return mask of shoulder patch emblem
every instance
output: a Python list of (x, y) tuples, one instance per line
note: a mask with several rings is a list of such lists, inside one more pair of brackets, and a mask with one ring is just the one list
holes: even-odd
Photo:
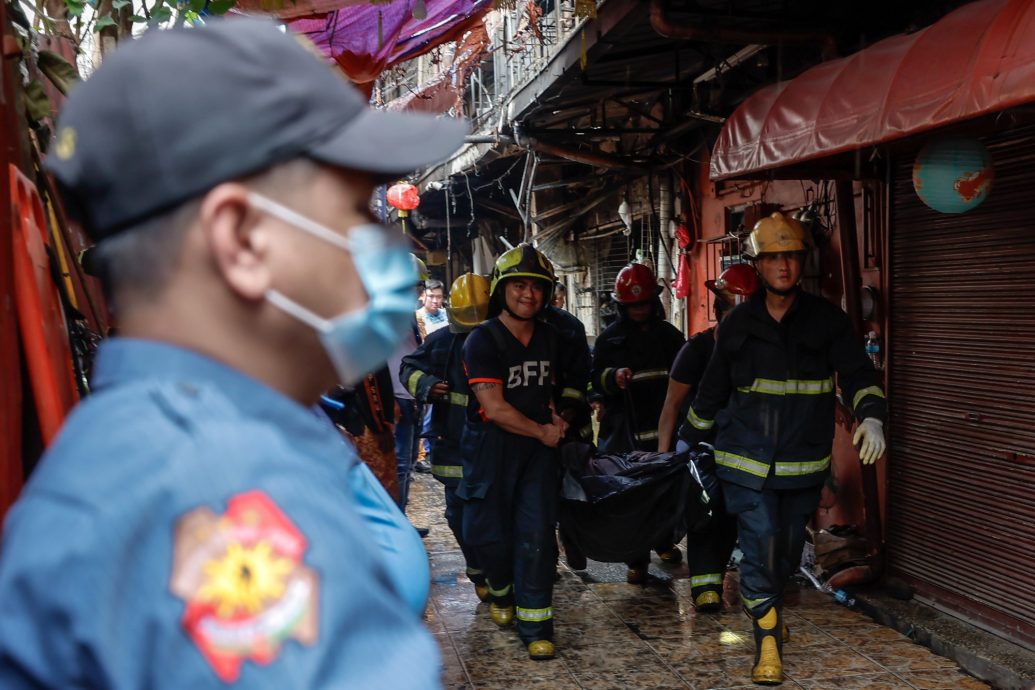
[(284, 641), (294, 639), (305, 645), (315, 644), (318, 631), (317, 609), (319, 582), (316, 573), (302, 562), (308, 541), (292, 522), (264, 492), (255, 491), (236, 495), (229, 500), (224, 514), (218, 515), (206, 507), (200, 507), (179, 518), (175, 528), (171, 591), (186, 603), (182, 625), (221, 680), (230, 684), (238, 679), (242, 663), (249, 659), (260, 665), (274, 662)]

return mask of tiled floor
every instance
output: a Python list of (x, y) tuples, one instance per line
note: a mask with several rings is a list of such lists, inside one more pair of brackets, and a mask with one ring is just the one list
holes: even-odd
[[(697, 616), (690, 602), (686, 566), (662, 567), (655, 557), (651, 581), (645, 588), (624, 583), (625, 566), (590, 563), (589, 570), (577, 573), (560, 564), (561, 577), (554, 591), (558, 659), (544, 662), (532, 662), (512, 629), (500, 630), (488, 619), (487, 605), (479, 603), (464, 572), (464, 560), (442, 516), (442, 487), (427, 475), (419, 475), (412, 489), (408, 514), (415, 525), (432, 527), (426, 542), (431, 561), (432, 585), (427, 624), (439, 643), (443, 659), (443, 686), (452, 689), (595, 689), (674, 688), (700, 690), (758, 688), (750, 683), (752, 651), (749, 620), (738, 607), (736, 574), (727, 576), (724, 612)], [(789, 596), (786, 618), (792, 639), (785, 647), (785, 688), (817, 690), (979, 690), (989, 686), (963, 673), (953, 661), (939, 656), (812, 589), (795, 589)]]

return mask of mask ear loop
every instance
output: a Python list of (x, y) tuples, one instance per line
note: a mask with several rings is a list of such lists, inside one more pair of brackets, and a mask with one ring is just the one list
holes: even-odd
[(333, 329), (332, 322), (319, 316), (285, 296), (277, 290), (270, 289), (264, 294), (268, 301), (278, 308), (321, 333), (328, 333)]
[(327, 227), (291, 209), (254, 192), (249, 192), (247, 196), (252, 205), (291, 225), (331, 244), (351, 253), (352, 249), (350, 240)]
[[(250, 203), (255, 207), (315, 237), (351, 253), (352, 249), (350, 241), (332, 230), (287, 207), (254, 192), (249, 192), (247, 196)], [(321, 333), (326, 333), (332, 330), (332, 322), (318, 315), (272, 288), (266, 291), (265, 296), (275, 306)]]

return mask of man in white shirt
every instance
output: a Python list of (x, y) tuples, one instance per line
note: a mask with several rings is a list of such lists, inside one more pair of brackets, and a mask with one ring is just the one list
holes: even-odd
[(426, 282), (425, 290), (422, 298), (423, 306), (415, 312), (422, 339), (424, 339), (433, 332), (447, 326), (446, 312), (442, 307), (445, 300), (444, 284), (436, 279), (431, 279)]

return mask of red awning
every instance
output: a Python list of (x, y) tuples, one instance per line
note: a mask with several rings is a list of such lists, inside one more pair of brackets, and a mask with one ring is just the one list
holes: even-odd
[(820, 64), (792, 80), (765, 87), (748, 98), (724, 124), (711, 158), (711, 179), (741, 176), (873, 145), (1035, 100), (1035, 0), (983, 0), (961, 7), (930, 26), (915, 33), (888, 38), (850, 56)]

